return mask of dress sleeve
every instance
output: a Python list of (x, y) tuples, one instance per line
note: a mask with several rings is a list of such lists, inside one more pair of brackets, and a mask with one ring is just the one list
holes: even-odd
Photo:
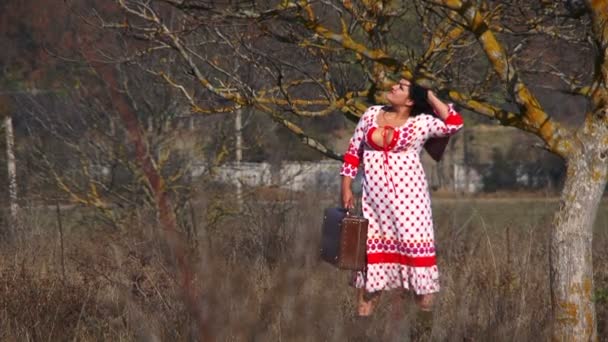
[(370, 107), (360, 118), (356, 127), (353, 135), (350, 140), (348, 148), (343, 158), (343, 162), (340, 175), (355, 178), (358, 171), (359, 165), (363, 155), (364, 137), (368, 129), (370, 122), (370, 117), (373, 117), (372, 113), (380, 109), (375, 107)]
[(444, 137), (452, 135), (462, 128), (464, 123), (461, 115), (453, 108), (453, 104), (449, 104), (448, 116), (445, 120), (435, 117), (431, 117), (429, 124), (429, 133), (428, 138), (437, 138)]

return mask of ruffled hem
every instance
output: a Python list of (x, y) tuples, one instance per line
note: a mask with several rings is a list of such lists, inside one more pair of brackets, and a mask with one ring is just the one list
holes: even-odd
[(399, 289), (412, 290), (419, 295), (434, 293), (440, 291), (439, 277), (438, 270), (436, 265), (429, 267), (414, 267), (392, 263), (380, 263), (378, 264), (371, 264), (367, 266), (367, 270), (355, 272), (353, 281), (353, 285), (357, 288), (365, 288), (366, 292), (386, 291), (384, 290)]

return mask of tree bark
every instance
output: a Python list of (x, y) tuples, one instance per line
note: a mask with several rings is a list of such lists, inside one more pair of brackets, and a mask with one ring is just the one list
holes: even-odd
[(600, 144), (593, 150), (588, 147), (581, 149), (568, 160), (567, 175), (558, 211), (555, 216), (551, 240), (551, 295), (553, 310), (553, 341), (598, 341), (595, 308), (593, 300), (593, 276), (592, 251), (593, 225), (606, 183), (606, 162), (600, 149)]
[(551, 283), (553, 314), (553, 341), (598, 341), (595, 307), (593, 300), (594, 283), (593, 278), (592, 251), (593, 225), (606, 184), (608, 164), (608, 30), (608, 1), (587, 1), (587, 5), (592, 20), (593, 32), (592, 38), (597, 50), (594, 80), (591, 96), (592, 111), (586, 113), (586, 119), (578, 134), (567, 142), (579, 145), (568, 157), (567, 179), (562, 194), (560, 210), (556, 213), (551, 243)]

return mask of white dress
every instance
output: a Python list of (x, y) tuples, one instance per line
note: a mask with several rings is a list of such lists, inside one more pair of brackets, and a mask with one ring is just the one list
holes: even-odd
[(391, 140), (385, 142), (384, 147), (374, 144), (371, 138), (373, 131), (378, 128), (377, 117), (383, 106), (373, 106), (367, 109), (359, 121), (349, 145), (340, 174), (352, 178), (356, 176), (360, 163), (363, 171), (362, 184), (362, 204), (363, 216), (369, 220), (367, 247), (367, 269), (362, 272), (356, 272), (354, 284), (357, 288), (365, 288), (367, 292), (400, 288), (413, 290), (417, 294), (427, 294), (439, 291), (438, 269), (436, 264), (433, 225), (430, 197), (424, 170), (420, 160), (420, 152), (427, 139), (435, 137), (444, 137), (455, 133), (464, 125), (461, 117), (450, 104), (450, 114), (444, 121), (432, 115), (424, 114), (410, 117), (402, 126), (394, 127), (394, 133)]

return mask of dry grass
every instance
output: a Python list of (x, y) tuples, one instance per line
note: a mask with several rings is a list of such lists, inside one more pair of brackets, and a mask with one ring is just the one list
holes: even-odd
[[(396, 292), (382, 296), (376, 315), (367, 320), (353, 317), (353, 291), (348, 285), (348, 274), (319, 262), (317, 255), (321, 208), (333, 204), (325, 195), (310, 194), (275, 202), (250, 199), (240, 213), (235, 213), (232, 199), (196, 201), (194, 216), (196, 224), (189, 237), (192, 258), (197, 264), (198, 273), (194, 281), (201, 294), (200, 305), (207, 319), (208, 333), (219, 341), (533, 341), (548, 340), (550, 308), (547, 241), (551, 207), (537, 206), (531, 217), (523, 219), (517, 201), (494, 211), (474, 201), (451, 201), (435, 204), (435, 216), (442, 287), (435, 312), (425, 315), (417, 310), (411, 298), (402, 299)], [(81, 218), (74, 212), (65, 213), (65, 277), (62, 269), (59, 239), (52, 214), (29, 214), (20, 242), (3, 246), (0, 262), (0, 341), (21, 341), (110, 340), (115, 341), (189, 341), (196, 338), (196, 327), (182, 302), (180, 288), (175, 281), (172, 259), (150, 215), (142, 214), (124, 230), (109, 229)], [(608, 232), (599, 228), (594, 244), (596, 294), (600, 335), (608, 334), (608, 259), (603, 252), (608, 246)], [(227, 206), (232, 210), (219, 210)]]

